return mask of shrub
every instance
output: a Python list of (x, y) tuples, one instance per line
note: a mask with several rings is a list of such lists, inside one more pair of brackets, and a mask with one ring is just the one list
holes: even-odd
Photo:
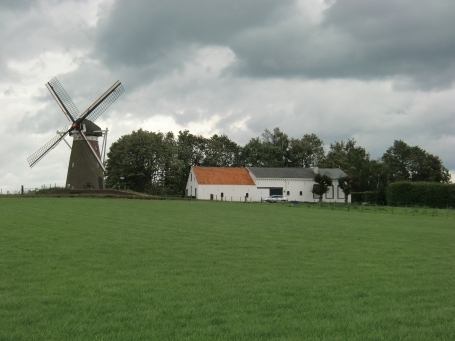
[(447, 184), (431, 182), (396, 182), (390, 184), (387, 190), (387, 205), (417, 205), (438, 207), (455, 206), (455, 184)]
[(363, 202), (376, 203), (378, 200), (378, 192), (374, 191), (366, 191), (364, 192), (352, 192), (351, 196), (351, 200), (353, 203), (356, 202)]

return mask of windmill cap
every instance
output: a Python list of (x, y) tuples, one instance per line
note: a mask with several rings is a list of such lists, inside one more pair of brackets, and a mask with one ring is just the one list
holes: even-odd
[(102, 136), (101, 128), (93, 122), (87, 119), (86, 118), (83, 122), (83, 123), (85, 126), (85, 135), (94, 136)]

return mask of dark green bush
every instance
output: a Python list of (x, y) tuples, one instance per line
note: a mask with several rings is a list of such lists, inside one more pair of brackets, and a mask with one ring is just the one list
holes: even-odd
[(431, 182), (395, 182), (390, 184), (387, 190), (387, 205), (413, 205), (437, 207), (444, 208), (442, 207), (450, 206), (450, 207), (455, 205), (455, 184), (447, 184)]
[(378, 197), (378, 192), (374, 191), (367, 191), (363, 192), (355, 192), (351, 193), (351, 202), (354, 203), (364, 202), (375, 203), (379, 201), (380, 201)]

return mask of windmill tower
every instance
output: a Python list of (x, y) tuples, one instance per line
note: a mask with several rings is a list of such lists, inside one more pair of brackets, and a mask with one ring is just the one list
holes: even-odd
[[(104, 189), (104, 178), (105, 168), (104, 163), (101, 158), (101, 153), (99, 147), (98, 138), (103, 136), (103, 130), (93, 122), (124, 92), (122, 84), (118, 81), (113, 84), (107, 91), (86, 110), (79, 116), (77, 116), (79, 112), (69, 96), (55, 77), (50, 82), (46, 83), (46, 86), (71, 124), (61, 131), (57, 131), (57, 135), (27, 159), (31, 168), (38, 163), (41, 159), (61, 142), (68, 135), (73, 138), (66, 182), (66, 187), (73, 189), (83, 189), (87, 188), (98, 189)], [(103, 149), (105, 153), (105, 141), (104, 139)]]

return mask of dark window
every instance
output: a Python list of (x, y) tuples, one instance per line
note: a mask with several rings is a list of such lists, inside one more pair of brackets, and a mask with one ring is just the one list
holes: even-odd
[(269, 190), (269, 194), (270, 196), (275, 195), (282, 195), (283, 193), (283, 188), (270, 188)]
[(345, 197), (345, 195), (343, 191), (340, 187), (341, 186), (337, 186), (337, 198), (340, 199), (344, 199)]
[(287, 195), (290, 195), (290, 191), (287, 191)]
[(334, 199), (334, 186), (329, 186), (328, 191), (325, 195), (326, 199)]
[(302, 191), (300, 191), (300, 196), (302, 196)]
[(222, 191), (221, 196), (222, 199), (224, 197), (224, 193)]
[(247, 199), (249, 195), (247, 192), (245, 196)]

